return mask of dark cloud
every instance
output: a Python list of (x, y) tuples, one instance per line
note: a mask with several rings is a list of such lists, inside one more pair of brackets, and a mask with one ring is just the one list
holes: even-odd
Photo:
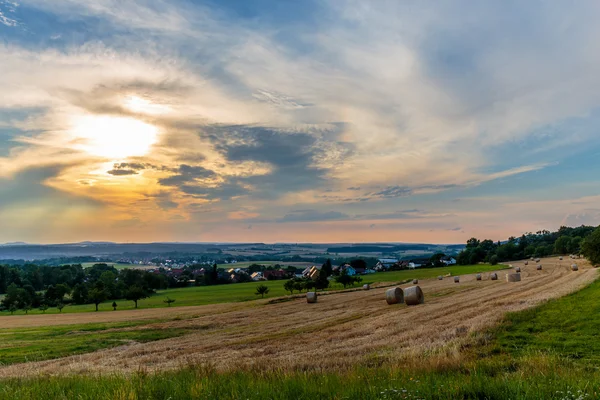
[(362, 190), (361, 189), (361, 187), (350, 187), (348, 188), (347, 189), (347, 190), (356, 191)]
[(229, 181), (216, 186), (207, 186), (190, 184), (186, 184), (179, 186), (180, 190), (184, 193), (192, 196), (209, 200), (227, 200), (245, 195), (249, 193), (248, 189), (237, 182), (233, 181)]
[(68, 168), (70, 165), (61, 164), (59, 165), (51, 165), (28, 168), (19, 172), (11, 178), (0, 178), (0, 206), (8, 206), (14, 204), (50, 204), (56, 206), (72, 207), (75, 203), (89, 205), (100, 205), (102, 202), (85, 197), (80, 197), (54, 189), (46, 184), (48, 180), (60, 175), (64, 169)]
[(138, 174), (138, 171), (143, 170), (147, 168), (156, 168), (150, 164), (136, 163), (115, 163), (112, 170), (107, 171), (108, 174), (115, 176), (121, 176), (134, 175)]
[(138, 172), (134, 170), (124, 169), (115, 169), (107, 171), (108, 174), (115, 176), (121, 176), (134, 175), (138, 174)]
[[(268, 198), (277, 197), (286, 192), (323, 187), (327, 182), (326, 175), (329, 169), (323, 166), (337, 161), (328, 159), (338, 153), (346, 154), (351, 151), (351, 145), (335, 140), (339, 132), (331, 132), (326, 138), (304, 132), (286, 132), (263, 127), (243, 126), (212, 126), (204, 129), (202, 133), (229, 162), (256, 162), (269, 164), (272, 170), (269, 174), (240, 178), (240, 182), (246, 183), (256, 188), (255, 195)], [(339, 151), (335, 152), (330, 151), (332, 145)]]
[(205, 180), (211, 178), (215, 178), (217, 175), (212, 171), (200, 166), (191, 166), (186, 164), (182, 164), (175, 170), (177, 173), (169, 177), (160, 179), (158, 181), (160, 185), (167, 186), (178, 186), (185, 185), (190, 186), (190, 183), (196, 182), (198, 180)]
[(462, 229), (462, 227), (457, 227), (453, 228), (447, 230), (449, 231), (461, 231)]

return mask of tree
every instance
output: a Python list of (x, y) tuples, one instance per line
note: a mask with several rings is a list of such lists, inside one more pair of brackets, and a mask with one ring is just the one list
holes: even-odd
[(348, 275), (347, 271), (345, 269), (339, 276), (335, 278), (336, 282), (343, 285), (345, 289), (347, 286), (351, 286), (362, 281), (362, 278), (359, 276), (352, 276)]
[(314, 288), (323, 290), (329, 287), (330, 281), (329, 283), (327, 272), (322, 268), (317, 279), (314, 283)]
[(29, 304), (25, 304), (23, 308), (25, 312), (25, 314), (28, 314), (28, 311), (32, 309), (32, 308), (31, 304), (27, 303)]
[(169, 308), (171, 305), (171, 304), (175, 302), (177, 300), (173, 299), (172, 299), (169, 297), (162, 301), (167, 304)]
[(114, 300), (112, 304), (113, 310), (114, 311), (116, 311), (118, 305), (117, 304)]
[(49, 305), (43, 304), (39, 307), (40, 312), (41, 310), (43, 314), (44, 313), (45, 313), (49, 307), (47, 306)]
[(288, 290), (293, 296), (293, 292), (295, 289), (295, 284), (294, 280), (289, 280), (284, 283), (284, 288), (287, 292)]
[(269, 293), (269, 289), (266, 285), (260, 284), (256, 289), (255, 295), (261, 295), (262, 298), (264, 298), (264, 295)]
[(431, 256), (430, 261), (431, 264), (435, 267), (442, 267), (446, 265), (442, 262), (442, 260), (445, 256), (445, 254), (440, 252), (441, 253), (437, 253)]
[(496, 255), (492, 255), (490, 258), (490, 264), (493, 265), (497, 265), (498, 263), (498, 256)]
[(82, 283), (76, 285), (75, 286), (72, 292), (72, 298), (75, 304), (85, 304), (88, 294), (88, 290), (86, 285)]
[(147, 298), (148, 297), (148, 293), (142, 288), (138, 286), (131, 286), (127, 291), (125, 295), (125, 298), (134, 302), (135, 304), (135, 308), (138, 308), (138, 301), (141, 299)]
[(12, 304), (9, 308), (9, 310), (12, 316), (18, 309), (16, 305), (17, 304)]
[(566, 254), (568, 253), (571, 246), (571, 238), (567, 236), (562, 236), (558, 238), (554, 244), (554, 252), (557, 254)]
[(62, 310), (65, 306), (65, 304), (61, 302), (59, 302), (56, 306), (56, 308), (60, 311), (58, 312), (62, 313)]
[(584, 256), (594, 265), (600, 265), (600, 225), (582, 242), (581, 247), (581, 251)]
[(327, 259), (325, 263), (322, 265), (321, 272), (323, 272), (326, 276), (327, 277), (331, 276), (333, 271), (331, 259)]
[(98, 305), (107, 299), (107, 295), (105, 291), (97, 288), (92, 288), (88, 293), (88, 301), (94, 304), (95, 304), (95, 311), (98, 311)]

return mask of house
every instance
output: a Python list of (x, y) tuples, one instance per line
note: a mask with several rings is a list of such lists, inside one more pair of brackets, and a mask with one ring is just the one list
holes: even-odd
[(423, 266), (427, 266), (430, 262), (429, 258), (421, 258), (419, 259), (415, 259), (411, 260), (408, 264), (408, 268), (411, 269), (418, 268)]
[(443, 263), (446, 265), (455, 265), (457, 262), (455, 258), (448, 256), (441, 259), (442, 263)]
[(264, 280), (264, 278), (262, 272), (253, 272), (255, 273), (251, 274), (251, 278), (253, 281), (257, 281)]
[(320, 266), (311, 266), (310, 268), (306, 268), (303, 272), (303, 276), (310, 279), (315, 280), (317, 280), (319, 276), (320, 271), (322, 267)]
[(346, 264), (341, 267), (341, 271), (346, 273), (348, 276), (352, 276), (357, 275), (357, 270), (348, 264)]
[(285, 279), (287, 276), (287, 272), (283, 270), (279, 269), (281, 270), (267, 270), (263, 272), (263, 277), (266, 279), (272, 280), (277, 279)]
[(383, 259), (379, 259), (376, 268), (380, 268), (377, 270), (388, 270), (399, 261), (397, 259), (393, 259), (381, 258)]

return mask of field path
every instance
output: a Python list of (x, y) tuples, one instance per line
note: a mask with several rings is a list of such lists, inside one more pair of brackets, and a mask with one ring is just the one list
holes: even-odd
[[(0, 377), (14, 377), (41, 373), (45, 374), (86, 373), (170, 369), (193, 363), (208, 363), (220, 369), (233, 369), (242, 367), (296, 369), (326, 369), (347, 368), (361, 362), (367, 365), (385, 362), (406, 362), (412, 358), (434, 353), (450, 356), (460, 351), (460, 347), (474, 338), (468, 334), (495, 325), (506, 312), (528, 308), (546, 300), (562, 296), (577, 290), (595, 280), (598, 272), (584, 260), (576, 260), (580, 271), (572, 272), (569, 266), (573, 261), (569, 259), (548, 258), (542, 260), (543, 270), (538, 271), (533, 261), (526, 267), (522, 261), (511, 264), (522, 268), (522, 282), (508, 283), (504, 280), (508, 270), (498, 271), (498, 281), (489, 280), (490, 273), (483, 273), (483, 281), (476, 281), (475, 275), (463, 275), (457, 285), (452, 278), (421, 280), (419, 284), (425, 293), (426, 304), (412, 307), (385, 304), (383, 288), (321, 296), (317, 304), (308, 304), (302, 299), (295, 299), (287, 302), (257, 306), (253, 304), (227, 304), (184, 308), (139, 310), (135, 317), (159, 318), (160, 312), (185, 313), (195, 318), (147, 325), (152, 328), (183, 327), (193, 332), (182, 337), (142, 344), (137, 343), (87, 354), (40, 362), (0, 367)], [(89, 322), (88, 313), (67, 315), (71, 322)]]

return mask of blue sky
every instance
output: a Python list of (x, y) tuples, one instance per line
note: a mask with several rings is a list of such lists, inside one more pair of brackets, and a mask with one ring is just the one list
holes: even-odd
[(86, 240), (143, 241), (195, 241), (336, 242), (391, 241), (461, 243), (473, 235), (497, 240), (528, 231), (557, 228), (561, 225), (600, 224), (598, 172), (600, 168), (600, 50), (597, 2), (583, 1), (572, 4), (557, 2), (388, 1), (368, 2), (349, 0), (277, 1), (105, 0), (0, 0), (0, 198), (0, 240), (50, 243)]

